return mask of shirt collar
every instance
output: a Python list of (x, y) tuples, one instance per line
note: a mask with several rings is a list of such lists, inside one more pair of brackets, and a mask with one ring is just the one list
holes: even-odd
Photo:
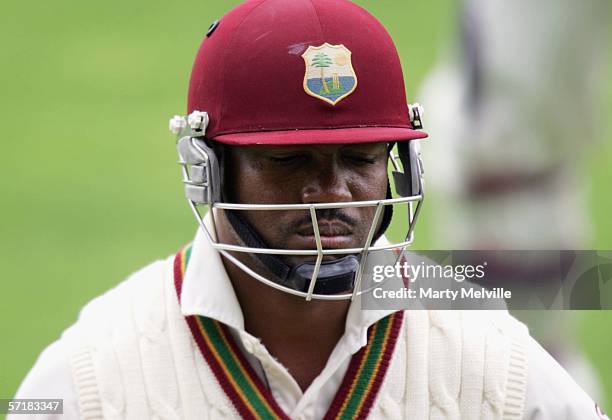
[[(212, 246), (202, 228), (198, 228), (192, 247), (191, 256), (184, 277), (181, 295), (181, 311), (184, 316), (199, 315), (214, 319), (227, 325), (239, 331), (244, 331), (244, 317), (234, 290), (219, 253)], [(351, 303), (347, 316), (344, 337), (348, 346), (352, 349), (358, 349), (367, 343), (367, 330), (369, 326), (395, 311), (391, 310), (362, 310), (359, 296)], [(388, 243), (384, 235), (375, 244)], [(204, 222), (210, 227), (210, 216), (206, 215)]]
[[(244, 318), (236, 295), (219, 253), (212, 246), (202, 228), (198, 228), (192, 247), (191, 256), (185, 272), (181, 294), (181, 311), (183, 315), (200, 315), (214, 319), (238, 330), (244, 330)], [(209, 215), (205, 217), (206, 226), (210, 224)]]

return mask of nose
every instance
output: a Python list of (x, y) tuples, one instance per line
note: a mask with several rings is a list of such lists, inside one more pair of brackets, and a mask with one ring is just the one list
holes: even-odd
[(316, 172), (308, 180), (304, 186), (301, 193), (302, 197), (302, 202), (306, 204), (310, 204), (332, 202), (347, 202), (352, 201), (353, 197), (350, 187), (350, 177), (345, 173), (334, 163), (321, 165)]

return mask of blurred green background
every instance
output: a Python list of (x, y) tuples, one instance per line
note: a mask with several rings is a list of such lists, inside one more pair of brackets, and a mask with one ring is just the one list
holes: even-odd
[[(10, 398), (42, 349), (76, 319), (80, 307), (150, 261), (168, 256), (192, 239), (197, 226), (183, 198), (173, 139), (166, 124), (171, 115), (185, 112), (188, 77), (195, 53), (210, 23), (238, 2), (234, 1), (184, 1), (178, 3), (142, 0), (94, 2), (70, 0), (31, 3), (5, 0), (0, 18), (0, 111), (3, 133), (0, 173), (1, 210), (0, 227), (0, 263), (2, 269), (0, 327), (2, 346), (0, 361), (0, 398)], [(439, 55), (439, 51), (455, 32), (455, 1), (445, 0), (430, 2), (375, 0), (358, 2), (379, 17), (395, 39), (403, 61), (410, 101)], [(612, 180), (612, 143), (603, 140), (584, 163), (596, 249), (612, 249), (612, 200), (609, 193)], [(580, 343), (600, 373), (606, 389), (608, 408), (612, 398), (612, 312), (575, 312), (580, 334)], [(417, 246), (427, 248), (432, 223), (426, 207), (435, 205), (435, 199), (427, 202), (417, 232)], [(612, 84), (608, 84), (604, 120), (612, 121)]]

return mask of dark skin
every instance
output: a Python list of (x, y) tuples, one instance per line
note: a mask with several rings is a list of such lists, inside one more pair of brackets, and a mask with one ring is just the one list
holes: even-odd
[[(368, 143), (355, 145), (261, 146), (224, 147), (223, 151), (226, 166), (227, 201), (257, 204), (344, 202), (385, 199), (387, 190), (387, 143)], [(290, 371), (302, 390), (306, 389), (323, 369), (335, 345), (344, 333), (346, 317), (351, 301), (309, 301), (272, 288), (254, 279), (224, 257), (224, 263), (243, 311), (246, 331), (260, 339), (269, 351)], [(269, 247), (289, 249), (316, 249), (308, 211), (249, 211), (242, 214)], [(356, 247), (364, 246), (375, 211), (373, 207), (318, 212), (317, 216), (324, 249)], [(227, 219), (221, 213), (217, 226), (220, 242), (238, 244), (237, 237)], [(315, 261), (313, 256), (284, 257), (284, 262), (291, 266), (307, 261)], [(251, 267), (262, 271), (252, 256), (234, 254)]]

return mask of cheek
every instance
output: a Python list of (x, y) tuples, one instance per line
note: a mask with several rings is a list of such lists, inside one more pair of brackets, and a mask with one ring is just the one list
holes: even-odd
[(351, 188), (355, 202), (356, 201), (377, 200), (386, 198), (388, 179), (386, 166), (378, 165), (354, 178), (352, 179)]
[[(387, 198), (387, 188), (388, 184), (387, 167), (382, 165), (377, 165), (356, 179), (352, 189), (355, 201), (360, 201), (381, 200)], [(356, 229), (356, 235), (360, 246), (363, 244), (373, 222), (376, 211), (376, 206), (369, 206), (355, 209), (352, 214), (359, 222)], [(377, 224), (379, 227), (382, 221), (379, 219)]]
[[(299, 184), (298, 180), (288, 176), (274, 176), (260, 166), (249, 162), (240, 162), (240, 165), (233, 166), (238, 170), (233, 171), (232, 178), (229, 188), (233, 189), (230, 196), (232, 201), (239, 203), (258, 204), (268, 204), (299, 203), (299, 189), (290, 187)], [(268, 245), (282, 246), (282, 239), (285, 235), (284, 228), (294, 221), (308, 216), (308, 211), (280, 211), (244, 211), (240, 213), (258, 233)]]
[(259, 165), (244, 161), (239, 170), (234, 173), (232, 185), (234, 190), (233, 199), (239, 203), (266, 204), (293, 203), (299, 202), (299, 188), (291, 186), (299, 186), (299, 180), (288, 174), (281, 176), (267, 171)]

